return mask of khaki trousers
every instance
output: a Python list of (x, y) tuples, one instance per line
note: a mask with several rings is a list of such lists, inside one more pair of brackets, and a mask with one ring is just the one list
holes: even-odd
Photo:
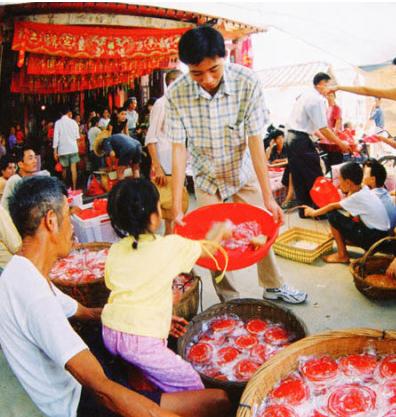
[[(264, 288), (279, 288), (283, 283), (282, 275), (277, 265), (273, 250), (271, 249), (268, 254), (264, 259), (257, 263), (258, 279), (259, 285)], [(231, 197), (233, 202), (250, 204), (260, 207), (264, 207), (261, 191), (258, 181), (254, 178), (244, 186), (236, 193)], [(219, 298), (222, 302), (237, 298), (239, 298), (239, 293), (235, 285), (234, 274), (229, 271), (218, 285), (214, 278), (221, 273), (217, 272), (211, 272), (214, 287)], [(215, 195), (209, 194), (197, 188), (195, 191), (199, 208), (200, 207), (223, 202), (218, 192)]]

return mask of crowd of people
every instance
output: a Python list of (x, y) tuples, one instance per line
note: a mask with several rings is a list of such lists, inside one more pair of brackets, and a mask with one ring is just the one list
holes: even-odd
[(137, 97), (130, 97), (121, 108), (116, 108), (111, 112), (109, 108), (105, 108), (100, 112), (95, 109), (88, 112), (86, 119), (82, 119), (79, 113), (66, 104), (60, 111), (59, 118), (50, 121), (43, 119), (38, 123), (31, 119), (25, 129), (21, 128), (21, 124), (16, 123), (10, 127), (8, 134), (4, 133), (0, 134), (0, 157), (6, 157), (14, 162), (18, 148), (29, 147), (34, 150), (38, 158), (40, 170), (46, 170), (52, 175), (57, 175), (62, 171), (62, 179), (74, 189), (78, 187), (85, 188), (89, 175), (94, 171), (106, 166), (105, 160), (95, 154), (93, 146), (97, 135), (103, 131), (108, 132), (110, 136), (119, 133), (135, 139), (140, 143), (139, 151), (145, 144), (145, 138), (151, 109), (156, 101), (155, 97), (150, 98), (139, 113), (137, 109)]
[[(52, 416), (207, 417), (230, 416), (231, 404), (225, 392), (217, 389), (205, 389), (198, 373), (166, 346), (168, 334), (184, 334), (186, 321), (172, 316), (172, 279), (182, 272), (189, 272), (199, 257), (213, 255), (214, 249), (231, 231), (224, 225), (216, 228), (210, 242), (190, 240), (171, 234), (175, 223), (181, 225), (188, 206), (185, 187), (187, 163), (191, 164), (198, 207), (233, 200), (266, 208), (278, 223), (283, 223), (284, 213), (275, 200), (270, 186), (269, 171), (271, 167), (286, 167), (283, 180), (289, 191), (282, 207), (289, 209), (295, 199), (301, 218), (327, 216), (337, 245), (337, 252), (327, 257), (326, 262), (349, 262), (346, 244), (351, 243), (366, 249), (374, 242), (392, 233), (396, 222), (396, 209), (385, 187), (386, 170), (377, 160), (367, 160), (363, 167), (351, 160), (340, 168), (340, 187), (346, 198), (318, 209), (309, 196), (314, 180), (324, 174), (321, 159), (313, 140), (314, 134), (335, 148), (331, 164), (351, 150), (351, 145), (336, 134), (341, 127), (340, 114), (336, 107), (334, 91), (345, 87), (330, 88), (330, 75), (323, 73), (316, 74), (311, 88), (298, 98), (286, 130), (272, 129), (264, 147), (263, 133), (268, 120), (260, 81), (250, 69), (225, 62), (226, 52), (223, 36), (212, 27), (202, 26), (186, 32), (179, 41), (179, 58), (190, 69), (186, 75), (174, 70), (167, 73), (165, 97), (148, 102), (146, 115), (138, 115), (136, 98), (129, 98), (122, 107), (112, 114), (105, 108), (100, 118), (93, 110), (85, 123), (66, 106), (56, 123), (42, 123), (43, 139), (39, 151), (15, 128), (4, 142), (5, 153), (0, 160), (2, 196), (0, 208), (1, 265), (3, 269), (0, 282), (0, 343), (11, 368), (36, 405), (47, 415)], [(108, 212), (114, 232), (121, 238), (111, 247), (106, 263), (105, 282), (111, 292), (105, 308), (86, 308), (53, 286), (48, 275), (57, 259), (67, 256), (72, 248), (73, 232), (65, 184), (77, 187), (81, 170), (93, 171), (106, 167), (117, 170), (117, 179), (108, 196)], [(104, 347), (111, 355), (139, 368), (157, 391), (133, 391), (121, 376), (95, 358), (95, 346), (88, 346), (69, 324), (69, 319), (101, 321)], [(305, 302), (307, 294), (287, 284), (272, 249), (257, 265), (258, 282), (264, 299), (297, 304)], [(239, 298), (236, 278), (230, 273), (212, 272), (213, 285), (221, 302)], [(166, 221), (165, 236), (159, 236), (158, 231), (162, 218)], [(41, 157), (42, 169), (50, 172), (38, 174), (37, 152)], [(395, 260), (388, 269), (389, 274), (396, 274)], [(60, 170), (62, 180), (53, 177)]]

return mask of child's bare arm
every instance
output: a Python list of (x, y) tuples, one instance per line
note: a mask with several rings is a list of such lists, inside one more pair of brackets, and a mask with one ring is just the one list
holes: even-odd
[(215, 254), (218, 249), (218, 247), (223, 239), (226, 239), (232, 235), (232, 225), (228, 221), (224, 222), (215, 223), (209, 231), (206, 236), (206, 240), (201, 242), (201, 257), (207, 257), (211, 255)]
[(304, 208), (304, 212), (305, 216), (312, 217), (317, 217), (327, 213), (331, 211), (337, 210), (342, 208), (341, 204), (339, 202), (335, 202), (327, 205), (321, 208), (316, 210), (312, 208), (307, 206), (303, 206)]

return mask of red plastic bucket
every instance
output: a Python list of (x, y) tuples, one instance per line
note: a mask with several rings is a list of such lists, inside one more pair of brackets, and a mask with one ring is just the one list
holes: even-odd
[[(190, 239), (199, 240), (204, 240), (206, 235), (214, 223), (229, 220), (237, 225), (249, 221), (256, 221), (260, 226), (262, 234), (267, 235), (267, 242), (261, 247), (257, 249), (250, 247), (244, 250), (240, 249), (226, 249), (229, 259), (227, 271), (242, 269), (256, 263), (265, 257), (278, 235), (280, 225), (275, 223), (271, 214), (258, 207), (241, 203), (224, 203), (201, 207), (187, 214), (183, 220), (186, 224), (185, 226), (176, 225), (175, 229), (175, 233)], [(199, 266), (216, 271), (217, 269), (215, 262), (209, 258), (201, 258), (196, 262)], [(215, 257), (221, 269), (225, 267), (225, 260), (223, 255), (218, 252)]]

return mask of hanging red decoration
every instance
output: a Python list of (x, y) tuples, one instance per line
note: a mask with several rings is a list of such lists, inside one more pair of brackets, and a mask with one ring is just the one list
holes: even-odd
[(23, 50), (19, 51), (18, 59), (17, 63), (17, 67), (20, 68), (22, 68), (24, 64), (25, 58), (25, 51), (21, 51)]
[(138, 59), (156, 56), (167, 56), (177, 53), (178, 39), (188, 28), (168, 29), (140, 28), (126, 29), (80, 26), (66, 25), (57, 25), (20, 21), (15, 23), (12, 50), (33, 52), (39, 54), (77, 58), (102, 59), (117, 59), (121, 58)]
[(145, 71), (150, 72), (154, 69), (161, 68), (174, 68), (177, 64), (177, 55), (147, 57), (143, 59), (128, 59), (108, 60), (86, 59), (80, 59), (33, 54), (29, 54), (27, 62), (27, 73), (30, 75), (66, 75), (112, 73)]
[(82, 75), (48, 76), (32, 76), (28, 75), (23, 71), (12, 74), (11, 89), (11, 93), (38, 94), (60, 94), (78, 91), (90, 90), (100, 88), (104, 88), (121, 84), (126, 84), (132, 82), (134, 76), (139, 76), (144, 74), (133, 75), (126, 73)]

